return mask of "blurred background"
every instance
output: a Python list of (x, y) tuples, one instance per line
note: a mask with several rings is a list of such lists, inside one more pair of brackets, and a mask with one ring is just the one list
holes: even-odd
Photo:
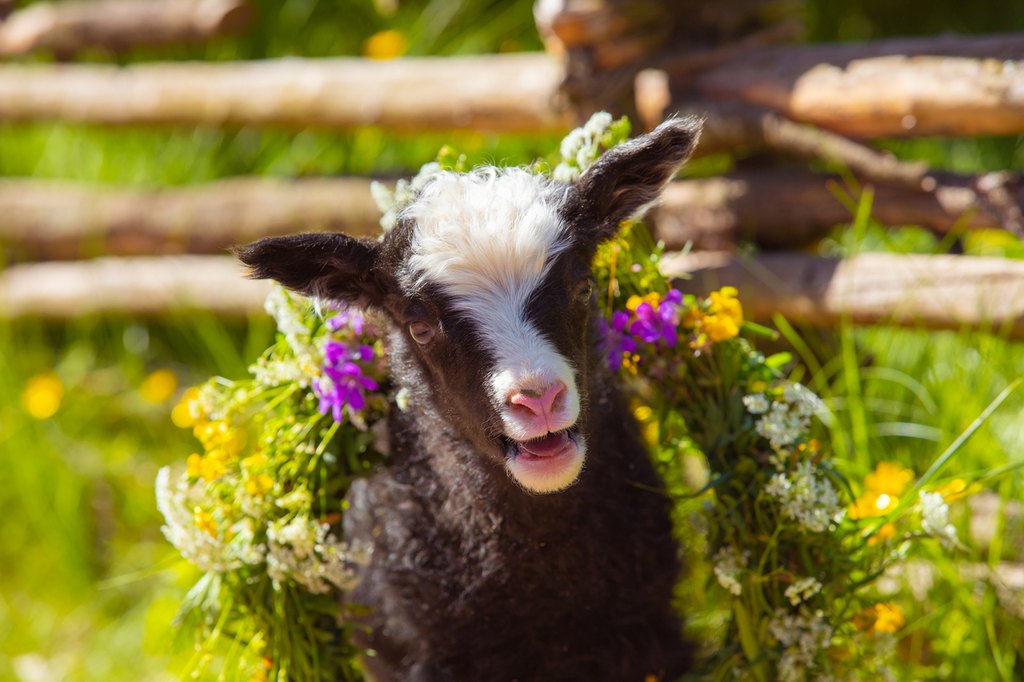
[[(691, 242), (726, 265), (700, 276), (728, 277), (728, 267), (762, 258), (834, 259), (889, 254), (983, 259), (984, 277), (962, 275), (948, 260), (905, 261), (961, 288), (921, 284), (939, 298), (926, 310), (893, 312), (917, 286), (905, 281), (868, 317), (831, 310), (822, 292), (800, 290), (821, 308), (799, 320), (781, 295), (757, 302), (760, 319), (780, 325), (798, 358), (794, 376), (821, 392), (838, 417), (832, 428), (844, 473), (859, 479), (879, 461), (895, 461), (920, 473), (1024, 368), (1022, 270), (1019, 172), (1024, 171), (1024, 37), (1019, 33), (975, 45), (972, 36), (1024, 31), (1024, 4), (1004, 1), (847, 2), (634, 3), (675, 17), (648, 35), (651, 18), (623, 3), (537, 3), (543, 41), (531, 0), (136, 0), (147, 9), (134, 19), (122, 0), (40, 3), (0, 0), (0, 338), (0, 680), (173, 680), (191, 652), (174, 644), (176, 607), (197, 575), (163, 539), (153, 497), (155, 471), (196, 449), (190, 433), (174, 426), (170, 413), (185, 388), (210, 376), (240, 377), (274, 337), (257, 288), (230, 289), (239, 272), (222, 257), (226, 245), (270, 233), (329, 227), (370, 234), (377, 222), (364, 179), (409, 176), (447, 143), (476, 163), (524, 164), (555, 153), (562, 135), (591, 110), (608, 108), (653, 122), (677, 108), (705, 111), (695, 92), (711, 103), (710, 142), (680, 183), (749, 182), (755, 204), (711, 201), (713, 185), (699, 184), (654, 220), (659, 234), (675, 250)], [(967, 479), (984, 478), (985, 491), (953, 509), (969, 549), (954, 557), (936, 547), (927, 574), (901, 593), (909, 627), (899, 646), (904, 679), (1024, 679), (1024, 516), (1021, 505), (1024, 429), (1018, 396), (993, 415), (952, 464)], [(939, 76), (963, 108), (955, 124), (931, 124), (927, 113), (898, 115), (904, 132), (862, 131), (786, 108), (775, 90), (795, 87), (791, 68), (776, 84), (734, 66), (769, 64), (759, 51), (781, 44), (873, 41), (920, 35), (919, 53), (968, 56), (1010, 84), (994, 104), (962, 93), (956, 68)], [(393, 72), (362, 71), (363, 62), (335, 65), (337, 82), (293, 58), (352, 57), (398, 68), (408, 56), (511, 55), (525, 51), (540, 59), (513, 65), (526, 75), (510, 79), (497, 61), (431, 72), (420, 103), (434, 118), (389, 112)], [(788, 139), (763, 113), (728, 109), (740, 100), (802, 124)], [(915, 83), (913, 77), (861, 109), (868, 123)], [(275, 60), (231, 78), (203, 67), (252, 60)], [(506, 90), (505, 99), (475, 100), (467, 72), (487, 82), (480, 91)], [(798, 188), (755, 184), (790, 173)], [(868, 137), (871, 147), (828, 146)], [(722, 79), (746, 88), (750, 93), (727, 92)], [(961, 34), (966, 43), (943, 44), (945, 34)], [(713, 74), (732, 61), (734, 78)], [(840, 89), (834, 102), (859, 95)]]

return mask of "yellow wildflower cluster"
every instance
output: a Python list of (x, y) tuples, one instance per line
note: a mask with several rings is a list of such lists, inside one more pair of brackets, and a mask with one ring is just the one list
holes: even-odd
[(894, 633), (900, 630), (905, 624), (905, 618), (901, 610), (895, 603), (879, 603), (864, 609), (853, 617), (853, 623), (859, 630), (876, 634)]
[(239, 454), (245, 445), (246, 437), (244, 431), (222, 420), (210, 422), (199, 422), (194, 427), (193, 434), (202, 443), (205, 455), (194, 453), (187, 459), (187, 471), (190, 476), (201, 477), (207, 482), (215, 480), (227, 473), (228, 466), (237, 461)]
[(709, 294), (709, 303), (705, 310), (696, 305), (691, 305), (684, 314), (682, 322), (684, 327), (691, 327), (698, 331), (698, 341), (703, 342), (702, 335), (712, 343), (719, 343), (728, 340), (737, 336), (744, 321), (743, 313), (741, 304), (737, 297), (738, 293), (736, 288), (728, 286)]
[(852, 519), (860, 519), (884, 515), (895, 508), (899, 503), (899, 497), (914, 478), (914, 472), (895, 463), (889, 462), (880, 462), (872, 473), (868, 474), (865, 478), (865, 491), (850, 507), (849, 512)]

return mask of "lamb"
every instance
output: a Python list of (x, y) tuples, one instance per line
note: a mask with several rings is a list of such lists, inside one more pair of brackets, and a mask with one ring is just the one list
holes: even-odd
[(598, 244), (614, 236), (622, 220), (637, 215), (650, 205), (693, 150), (701, 125), (696, 119), (676, 119), (605, 154), (573, 184), (550, 181), (523, 169), (482, 168), (467, 174), (443, 173), (433, 177), (379, 242), (338, 234), (307, 234), (264, 239), (236, 251), (254, 277), (274, 279), (302, 294), (374, 309), (387, 321), (392, 375), (409, 400), (389, 416), (390, 465), (349, 488), (344, 524), (346, 538), (372, 543), (372, 557), (346, 601), (367, 607), (366, 626), (354, 635), (367, 652), (364, 665), (373, 680), (673, 680), (688, 670), (693, 653), (671, 602), (681, 563), (672, 533), (669, 504), (621, 391), (615, 385), (601, 352), (590, 264)]

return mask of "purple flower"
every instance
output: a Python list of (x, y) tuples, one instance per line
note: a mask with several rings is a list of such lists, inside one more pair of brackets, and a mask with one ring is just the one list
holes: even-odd
[(659, 302), (656, 308), (647, 302), (642, 303), (636, 308), (635, 313), (636, 318), (630, 326), (629, 333), (647, 343), (656, 344), (660, 341), (669, 347), (674, 347), (677, 342), (678, 311), (682, 300), (682, 293), (673, 289)]
[(335, 332), (346, 326), (352, 329), (356, 335), (362, 335), (364, 331), (365, 318), (361, 310), (354, 308), (344, 308), (335, 315), (326, 321), (326, 325), (329, 331)]
[(600, 330), (603, 337), (602, 348), (608, 359), (610, 369), (615, 372), (621, 368), (625, 355), (635, 353), (638, 348), (636, 341), (627, 334), (626, 327), (630, 318), (629, 314), (623, 311), (617, 311), (613, 313), (610, 323), (600, 320)]
[(340, 422), (344, 421), (344, 409), (346, 405), (353, 411), (360, 411), (366, 406), (365, 391), (374, 391), (378, 389), (378, 383), (366, 374), (357, 362), (367, 362), (373, 359), (374, 355), (373, 349), (367, 345), (352, 347), (336, 341), (329, 341), (324, 347), (325, 361), (323, 369), (323, 376), (314, 382), (314, 391), (320, 400), (319, 411), (323, 414), (331, 413), (335, 421)]

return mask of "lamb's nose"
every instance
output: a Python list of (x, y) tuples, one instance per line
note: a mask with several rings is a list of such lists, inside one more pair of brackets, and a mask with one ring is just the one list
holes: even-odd
[(509, 398), (509, 404), (518, 410), (524, 416), (531, 416), (543, 419), (546, 424), (550, 424), (554, 413), (559, 407), (566, 394), (566, 386), (562, 381), (558, 381), (541, 390), (520, 389)]

